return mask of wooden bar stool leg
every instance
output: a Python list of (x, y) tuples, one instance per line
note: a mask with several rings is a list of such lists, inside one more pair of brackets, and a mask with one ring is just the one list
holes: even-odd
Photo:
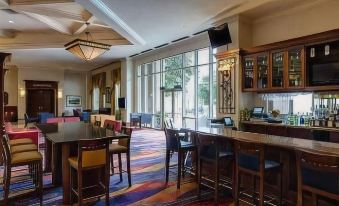
[(114, 154), (110, 155), (111, 169), (112, 175), (114, 175), (114, 155), (112, 155)]
[(194, 155), (195, 161), (195, 171), (196, 175), (195, 173), (196, 181), (198, 184), (199, 182), (198, 180), (199, 176), (199, 165), (198, 152), (196, 148), (195, 151), (195, 157)]
[(253, 204), (256, 204), (256, 196), (255, 198), (256, 194), (256, 176), (255, 175), (251, 176), (253, 177), (253, 185), (252, 198)]
[(130, 160), (130, 153), (129, 150), (126, 154), (127, 167), (128, 179), (129, 187), (131, 187), (131, 175)]
[(260, 175), (259, 186), (259, 199), (260, 197), (259, 202), (259, 206), (264, 206), (264, 178), (263, 174)]
[(10, 185), (11, 173), (11, 169), (7, 164), (5, 167), (5, 175), (4, 190), (4, 205), (7, 205), (8, 201), (9, 193)]
[(240, 190), (241, 178), (241, 176), (237, 167), (236, 165), (236, 175), (235, 180), (236, 178), (235, 188), (236, 186), (235, 191), (235, 202), (234, 200), (235, 206), (237, 206), (239, 205), (239, 199), (240, 193), (239, 195)]
[(168, 183), (169, 177), (169, 171), (170, 157), (170, 151), (168, 150), (166, 150), (166, 157), (165, 168), (166, 182), (167, 183)]
[(73, 205), (73, 193), (74, 183), (73, 179), (74, 177), (73, 176), (72, 167), (70, 167), (70, 189), (71, 187), (70, 194), (70, 204)]
[(178, 152), (178, 165), (177, 180), (177, 189), (180, 189), (181, 176), (181, 172), (182, 168), (181, 169), (182, 165), (182, 152), (180, 149)]
[(214, 205), (218, 205), (218, 198), (219, 194), (218, 196), (219, 188), (219, 165), (218, 158), (215, 164), (215, 186), (214, 201)]
[(110, 178), (109, 171), (109, 167), (106, 167), (103, 169), (102, 170), (104, 174), (101, 176), (104, 178), (106, 190), (105, 196), (105, 200), (106, 206), (109, 206), (109, 188)]
[(198, 160), (198, 197), (200, 200), (201, 196), (201, 187), (202, 171), (202, 160)]
[(83, 189), (82, 180), (82, 176), (81, 172), (78, 171), (77, 173), (78, 181), (78, 205), (81, 206), (82, 206), (82, 201), (83, 197), (82, 196), (82, 187)]
[(280, 193), (279, 202), (280, 206), (282, 205), (283, 199), (283, 168), (281, 165), (280, 172)]
[(119, 169), (120, 181), (122, 181), (122, 166), (121, 153), (118, 154), (119, 164)]
[(39, 191), (40, 205), (43, 205), (43, 171), (42, 160), (39, 164)]

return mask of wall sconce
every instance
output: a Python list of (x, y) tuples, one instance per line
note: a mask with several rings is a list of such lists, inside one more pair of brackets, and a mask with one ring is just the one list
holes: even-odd
[(21, 98), (25, 97), (25, 92), (26, 92), (24, 88), (20, 88), (19, 90), (19, 94)]
[(57, 95), (58, 95), (58, 99), (59, 99), (63, 98), (63, 94), (62, 89), (59, 89)]

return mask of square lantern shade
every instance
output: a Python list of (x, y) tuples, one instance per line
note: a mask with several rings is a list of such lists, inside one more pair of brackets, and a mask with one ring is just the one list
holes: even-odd
[(110, 49), (110, 45), (94, 42), (85, 40), (77, 39), (65, 45), (66, 49), (67, 50), (78, 57), (87, 61), (91, 60), (101, 55)]

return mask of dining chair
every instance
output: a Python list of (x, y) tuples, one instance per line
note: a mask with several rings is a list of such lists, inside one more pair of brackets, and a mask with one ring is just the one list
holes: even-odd
[[(114, 175), (114, 159), (113, 155), (117, 154), (118, 156), (119, 169), (120, 181), (122, 181), (122, 174), (123, 172), (127, 172), (128, 178), (128, 183), (130, 188), (131, 186), (131, 178), (130, 159), (130, 144), (132, 132), (132, 128), (127, 128), (126, 127), (122, 128), (122, 130), (123, 133), (128, 135), (128, 137), (119, 139), (117, 143), (113, 143), (109, 145), (109, 151), (111, 166), (112, 175)], [(123, 171), (122, 166), (122, 161), (121, 156), (122, 154), (126, 154), (126, 157), (127, 171)]]
[[(265, 175), (269, 172), (274, 172), (278, 174), (280, 178), (279, 186), (280, 190), (279, 199), (278, 198), (279, 205), (282, 205), (283, 194), (282, 193), (282, 180), (283, 182), (282, 176), (283, 166), (281, 163), (271, 160), (265, 160), (265, 149), (263, 144), (254, 143), (249, 141), (241, 140), (237, 139), (234, 144), (235, 158), (236, 162), (235, 167), (236, 172), (235, 173), (235, 206), (239, 205), (240, 194), (245, 192), (240, 190), (241, 186), (241, 175), (245, 174), (249, 175), (253, 177), (252, 200), (255, 205), (263, 206), (265, 193), (264, 186)], [(256, 191), (257, 179), (259, 179), (259, 198), (256, 197)]]
[(35, 118), (29, 117), (27, 113), (25, 113), (24, 115), (25, 125), (25, 129), (28, 125), (28, 123), (37, 123), (39, 119), (37, 118)]
[[(109, 161), (108, 154), (109, 156), (108, 144), (109, 146), (108, 140), (104, 139), (93, 139), (89, 140), (80, 140), (78, 143), (78, 156), (74, 157), (70, 157), (68, 160), (70, 165), (70, 182), (71, 190), (70, 195), (71, 205), (73, 202), (73, 193), (77, 196), (79, 206), (83, 205), (83, 202), (87, 200), (100, 197), (105, 196), (106, 205), (109, 205)], [(91, 170), (96, 170), (98, 176), (97, 178), (98, 182), (94, 185), (83, 187), (85, 186), (84, 173)], [(78, 180), (77, 181), (77, 188), (74, 184), (74, 179)]]
[[(181, 136), (179, 134), (178, 130), (169, 128), (165, 128), (166, 144), (166, 160), (165, 165), (166, 179), (166, 183), (168, 183), (169, 177), (170, 160), (172, 155), (176, 152), (178, 153), (178, 157), (177, 182), (177, 189), (180, 189), (181, 182), (181, 178), (184, 166), (184, 162), (183, 160), (185, 157), (187, 152), (191, 151), (194, 152), (197, 157), (197, 146), (192, 142), (185, 141), (181, 140)], [(197, 160), (196, 162), (196, 169), (197, 167)]]
[(234, 152), (230, 149), (231, 147), (230, 143), (224, 144), (220, 141), (220, 139), (217, 135), (213, 135), (204, 133), (196, 133), (198, 148), (198, 197), (202, 196), (201, 195), (202, 171), (204, 162), (213, 165), (214, 179), (214, 205), (218, 205), (219, 190), (220, 180), (220, 168), (223, 166), (220, 164), (224, 164), (228, 161), (232, 163), (230, 168), (234, 177)]
[(14, 188), (15, 192), (19, 192), (19, 196), (23, 195), (27, 195), (27, 193), (32, 193), (36, 194), (39, 198), (40, 205), (42, 205), (43, 199), (43, 181), (42, 160), (42, 156), (40, 152), (36, 151), (31, 151), (13, 152), (9, 144), (8, 137), (4, 135), (1, 140), (2, 151), (2, 155), (4, 159), (4, 175), (3, 179), (4, 181), (3, 191), (4, 189), (3, 200), (4, 205), (8, 205), (8, 201), (11, 188), (10, 189), (12, 174), (12, 168), (21, 168), (24, 166), (28, 166), (28, 171), (29, 175), (26, 177), (30, 177), (33, 181), (21, 179), (22, 182), (31, 183), (35, 186), (33, 191), (29, 190), (27, 192), (27, 184), (21, 189), (19, 185)]
[(339, 157), (337, 156), (325, 154), (313, 151), (300, 150), (296, 151), (297, 175), (297, 194), (297, 206), (303, 206), (303, 195), (304, 191), (308, 192), (312, 194), (313, 205), (318, 205), (318, 201), (319, 197), (324, 197), (336, 201), (336, 204), (339, 205)]
[(115, 125), (113, 121), (113, 120), (106, 119), (104, 122), (104, 128), (114, 131), (115, 129)]

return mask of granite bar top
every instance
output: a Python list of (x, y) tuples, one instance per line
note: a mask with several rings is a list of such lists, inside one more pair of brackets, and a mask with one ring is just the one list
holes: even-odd
[(240, 123), (247, 124), (259, 125), (272, 126), (290, 127), (295, 128), (301, 128), (315, 130), (330, 131), (335, 132), (339, 132), (339, 128), (323, 127), (306, 126), (302, 126), (290, 125), (282, 123), (269, 123), (265, 121), (243, 121)]
[(332, 155), (339, 156), (339, 144), (337, 143), (326, 142), (320, 141), (303, 139), (287, 137), (271, 135), (255, 133), (246, 132), (238, 131), (231, 130), (230, 128), (209, 128), (200, 128), (195, 132), (200, 132), (212, 134), (216, 135), (222, 138), (226, 138), (234, 140), (242, 140), (249, 141), (255, 143), (264, 144), (270, 146), (274, 146), (294, 150), (302, 150), (315, 151), (323, 153)]

